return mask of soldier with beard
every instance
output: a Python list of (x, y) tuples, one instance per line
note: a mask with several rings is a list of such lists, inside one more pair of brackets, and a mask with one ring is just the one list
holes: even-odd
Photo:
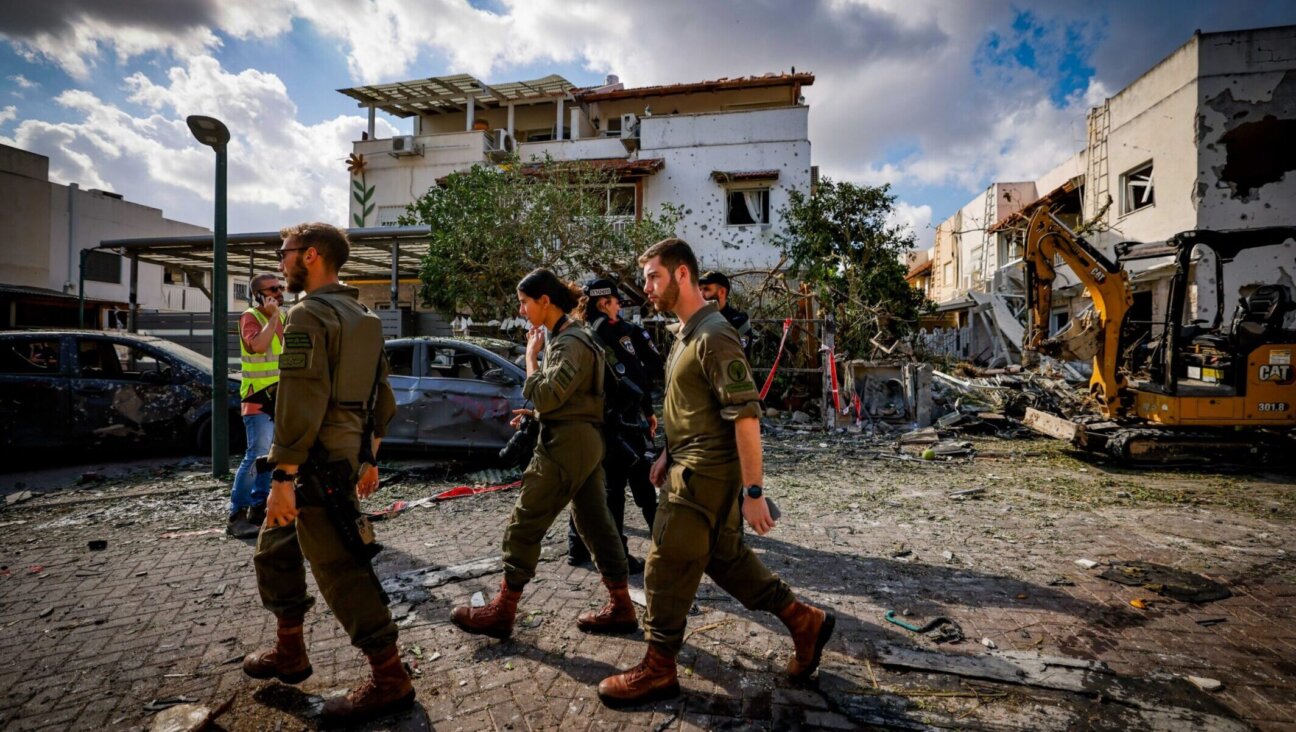
[[(665, 491), (655, 521), (645, 577), (647, 607), (643, 621), (648, 648), (643, 662), (627, 671), (607, 678), (599, 684), (599, 697), (611, 707), (673, 697), (679, 693), (675, 659), (683, 643), (686, 619), (704, 573), (747, 608), (776, 614), (791, 632), (795, 651), (786, 668), (792, 679), (807, 679), (817, 667), (835, 625), (835, 616), (797, 600), (787, 584), (767, 569), (747, 545), (739, 528), (741, 517), (761, 536), (775, 528), (763, 491), (758, 392), (737, 333), (699, 289), (697, 259), (689, 246), (680, 239), (666, 239), (650, 247), (639, 259), (645, 278), (645, 294), (657, 310), (677, 315), (676, 339), (667, 358), (664, 420), (667, 448), (653, 465), (649, 477)], [(739, 491), (747, 496), (739, 509)]]
[[(289, 292), (307, 294), (288, 311), (270, 457), (275, 464), (264, 524), (258, 539), (254, 561), (262, 604), (278, 618), (276, 646), (249, 655), (242, 664), (246, 674), (257, 679), (275, 678), (285, 683), (300, 683), (312, 674), (303, 638), (304, 615), (315, 602), (307, 593), (304, 560), (308, 560), (326, 602), (355, 645), (370, 659), (372, 678), (354, 691), (326, 700), (322, 721), (329, 724), (357, 722), (412, 704), (415, 693), (396, 646), (397, 632), (369, 559), (354, 549), (356, 532), (371, 542), (373, 533), (337, 520), (338, 505), (350, 504), (349, 516), (359, 518), (358, 501), (378, 488), (378, 468), (360, 462), (367, 424), (372, 426), (370, 461), (395, 411), (395, 399), (388, 385), (380, 322), (358, 300), (358, 289), (340, 284), (337, 273), (350, 254), (346, 234), (329, 224), (309, 223), (283, 230), (279, 255)], [(341, 493), (341, 501), (327, 501), (325, 492)]]

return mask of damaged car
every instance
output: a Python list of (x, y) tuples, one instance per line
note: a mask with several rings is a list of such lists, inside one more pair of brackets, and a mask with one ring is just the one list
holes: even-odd
[[(115, 450), (122, 447), (178, 449), (198, 453), (210, 453), (212, 359), (158, 337), (96, 331), (28, 331), (0, 333), (0, 443), (8, 455), (20, 455), (24, 451), (66, 448)], [(231, 377), (229, 386), (230, 450), (242, 451), (244, 439), (239, 416), (238, 378)]]
[(414, 337), (391, 340), (384, 344), (391, 370), (389, 381), (397, 403), (397, 412), (383, 441), (384, 446), (445, 452), (473, 453), (480, 457), (495, 454), (507, 443), (515, 430), (509, 425), (513, 410), (523, 407), (526, 401), (521, 393), (526, 372), (514, 360), (525, 349), (509, 341), (481, 338)]

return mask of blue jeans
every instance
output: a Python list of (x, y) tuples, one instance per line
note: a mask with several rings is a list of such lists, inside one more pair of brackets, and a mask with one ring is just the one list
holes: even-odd
[(232, 489), (230, 510), (231, 515), (239, 509), (265, 503), (269, 494), (271, 479), (269, 472), (257, 476), (255, 469), (256, 457), (267, 454), (270, 448), (274, 431), (271, 415), (264, 413), (242, 416), (246, 431), (247, 450), (235, 476)]

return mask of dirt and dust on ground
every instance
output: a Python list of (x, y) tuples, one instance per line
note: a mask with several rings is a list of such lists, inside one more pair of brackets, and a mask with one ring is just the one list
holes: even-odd
[[(910, 430), (819, 430), (779, 417), (766, 424), (766, 486), (784, 512), (774, 533), (746, 540), (805, 599), (834, 611), (839, 621), (814, 684), (793, 686), (780, 673), (791, 646), (776, 618), (746, 609), (704, 580), (680, 658), (682, 699), (625, 711), (605, 710), (593, 693), (600, 677), (638, 662), (644, 650), (640, 637), (592, 638), (574, 631), (574, 616), (603, 601), (596, 573), (565, 563), (565, 517), (548, 534), (538, 577), (525, 592), (514, 640), (501, 642), (465, 636), (447, 622), (450, 608), (499, 586), (499, 541), (516, 496), (515, 475), (404, 458), (383, 463), (384, 489), (364, 503), (386, 548), (375, 567), (391, 595), (403, 658), (415, 673), (418, 708), (367, 729), (749, 728), (754, 729), (1289, 729), (1296, 724), (1296, 621), (1290, 610), (1296, 591), (1296, 485), (1289, 475), (1259, 471), (1128, 469), (1046, 438), (935, 427), (935, 441), (902, 439)], [(0, 674), (0, 721), (6, 729), (153, 728), (169, 703), (198, 705), (211, 714), (232, 700), (214, 724), (233, 730), (314, 728), (320, 700), (360, 681), (363, 663), (322, 603), (310, 614), (307, 633), (316, 674), (299, 689), (245, 679), (237, 661), (273, 636), (273, 620), (258, 606), (250, 543), (223, 536), (229, 481), (211, 478), (208, 463), (186, 460), (129, 467), (89, 466), (50, 478), (0, 479), (5, 495), (26, 495), (0, 508), (0, 651), (14, 662)], [(1228, 598), (1186, 603), (1152, 582), (1123, 583), (1101, 575), (1142, 561), (1220, 584)], [(627, 507), (631, 552), (647, 553), (647, 526)], [(458, 486), (506, 486), (498, 491), (436, 500)]]

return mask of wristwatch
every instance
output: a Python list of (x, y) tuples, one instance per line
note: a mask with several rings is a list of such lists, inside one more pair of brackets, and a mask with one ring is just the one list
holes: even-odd
[(763, 489), (761, 485), (756, 484), (745, 486), (744, 491), (747, 497), (753, 499), (761, 498), (763, 494)]
[(290, 473), (276, 468), (271, 475), (272, 481), (277, 482), (294, 482), (297, 476), (297, 473)]

